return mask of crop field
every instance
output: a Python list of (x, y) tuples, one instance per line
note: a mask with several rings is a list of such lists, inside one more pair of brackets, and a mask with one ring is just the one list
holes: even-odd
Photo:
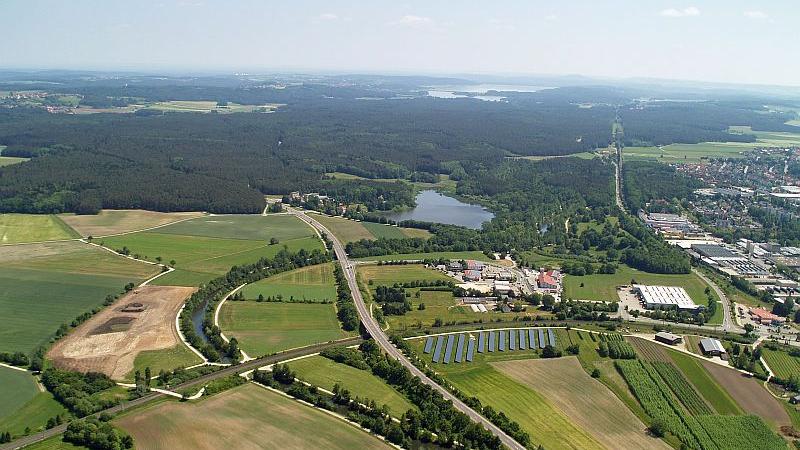
[(0, 257), (0, 317), (4, 317), (4, 325), (0, 330), (0, 351), (17, 351), (30, 352), (40, 345), (47, 343), (58, 327), (63, 323), (69, 324), (76, 316), (102, 304), (107, 294), (119, 294), (128, 282), (138, 283), (158, 272), (155, 267), (120, 257), (99, 248), (76, 242), (3, 247), (4, 253)]
[(413, 260), (436, 259), (461, 260), (470, 259), (487, 262), (492, 260), (486, 256), (483, 252), (477, 251), (465, 251), (461, 252), (443, 252), (421, 253), (398, 254), (377, 256), (371, 256), (356, 259), (360, 261), (390, 261)]
[(626, 340), (632, 344), (640, 358), (649, 362), (670, 362), (669, 354), (667, 352), (666, 348), (657, 343), (636, 337), (627, 337)]
[(333, 263), (309, 266), (278, 274), (248, 285), (242, 290), (246, 299), (256, 299), (262, 294), (265, 298), (281, 296), (286, 300), (293, 298), (297, 300), (336, 300), (336, 287), (333, 272)]
[(541, 445), (548, 450), (571, 449), (600, 449), (605, 448), (599, 441), (575, 424), (542, 395), (508, 376), (490, 364), (452, 365), (437, 367), (438, 371), (449, 381), (460, 390), (478, 398), (484, 406), (491, 406), (497, 411), (502, 412), (521, 426), (530, 436), (534, 446)]
[(800, 357), (795, 357), (786, 352), (773, 350), (767, 348), (763, 348), (762, 355), (768, 366), (774, 372), (776, 376), (784, 379), (788, 379), (792, 375), (800, 374)]
[(342, 387), (348, 389), (352, 395), (373, 400), (379, 405), (387, 404), (393, 416), (398, 417), (408, 410), (417, 408), (400, 393), (367, 370), (358, 369), (342, 363), (338, 363), (322, 356), (314, 356), (291, 362), (288, 364), (300, 379), (327, 390), (332, 390), (334, 385), (338, 383)]
[(375, 238), (371, 232), (365, 227), (364, 222), (359, 222), (339, 217), (333, 217), (321, 214), (317, 214), (312, 216), (317, 220), (339, 239), (344, 244), (357, 241), (362, 239), (366, 239), (370, 240)]
[(703, 366), (717, 383), (724, 387), (730, 395), (745, 413), (756, 415), (775, 426), (791, 425), (791, 421), (787, 413), (780, 403), (774, 398), (758, 380), (747, 376), (735, 370), (706, 361), (700, 361)]
[(181, 220), (202, 216), (200, 212), (179, 212), (169, 213), (140, 210), (102, 210), (98, 215), (81, 215), (67, 214), (59, 215), (60, 219), (82, 236), (86, 237), (91, 236), (95, 238), (115, 234), (131, 232), (164, 225)]
[(125, 379), (129, 380), (133, 380), (135, 371), (140, 371), (144, 374), (145, 368), (150, 367), (152, 373), (157, 374), (162, 370), (171, 370), (180, 367), (188, 367), (202, 362), (199, 356), (190, 350), (184, 343), (181, 342), (171, 347), (159, 350), (145, 350), (137, 354), (133, 364), (133, 370), (126, 375)]
[(12, 157), (10, 157), (0, 156), (0, 167), (7, 166), (24, 162), (28, 160), (28, 158)]
[[(323, 245), (311, 228), (292, 216), (207, 216), (170, 225), (151, 231), (104, 238), (94, 242), (101, 242), (105, 246), (117, 250), (127, 247), (134, 256), (153, 261), (160, 256), (165, 263), (174, 260), (176, 271), (155, 280), (152, 284), (194, 286), (226, 273), (232, 266), (254, 262), (263, 257), (271, 257), (285, 247), (292, 251), (302, 249), (323, 249)], [(272, 245), (268, 241), (274, 236), (280, 243)]]
[(702, 395), (714, 409), (717, 413), (725, 415), (731, 414), (736, 415), (744, 413), (726, 390), (714, 380), (698, 359), (677, 351), (668, 351), (670, 357), (683, 374)]
[(116, 424), (134, 437), (137, 448), (173, 450), (214, 450), (222, 448), (247, 449), (270, 447), (290, 450), (311, 448), (348, 450), (365, 448), (378, 449), (391, 448), (382, 441), (359, 429), (325, 413), (250, 383), (200, 401), (191, 403), (165, 402), (148, 407), (115, 420)]
[(52, 215), (8, 214), (0, 214), (0, 244), (12, 244), (58, 240), (71, 239), (80, 237), (77, 233), (66, 225), (58, 216)]
[[(56, 367), (75, 371), (104, 373), (114, 379), (124, 379), (134, 368), (134, 362), (138, 354), (145, 351), (168, 350), (182, 344), (175, 326), (175, 318), (184, 302), (193, 292), (194, 288), (184, 287), (148, 286), (136, 288), (79, 326), (67, 336), (59, 340), (52, 346), (47, 355)], [(160, 369), (172, 369), (181, 365), (183, 361), (174, 361), (174, 365), (168, 361), (164, 361), (168, 366), (151, 367), (157, 374)]]
[(618, 301), (617, 286), (624, 285), (630, 285), (632, 279), (641, 284), (671, 286), (679, 286), (684, 288), (692, 299), (699, 305), (707, 305), (707, 298), (704, 291), (707, 285), (694, 273), (682, 275), (653, 274), (637, 270), (621, 264), (615, 274), (596, 274), (581, 276), (572, 276), (568, 275), (564, 277), (564, 298), (583, 300)]
[(3, 400), (0, 404), (0, 424), (7, 417), (12, 414), (35, 396), (38, 391), (35, 380), (29, 372), (12, 369), (0, 366), (0, 396)]
[(373, 289), (380, 285), (390, 285), (397, 283), (411, 282), (417, 280), (435, 281), (438, 280), (449, 281), (453, 279), (436, 270), (426, 268), (422, 265), (418, 264), (409, 264), (407, 265), (366, 265), (358, 267), (358, 274), (360, 279), (367, 283), (371, 280)]
[(590, 377), (573, 356), (563, 358), (499, 362), (491, 363), (493, 367), (505, 375), (542, 395), (574, 424), (591, 435), (607, 448), (615, 448), (623, 441), (626, 449), (670, 449), (664, 441), (648, 436), (645, 430), (645, 426), (619, 399), (600, 382)]
[(349, 336), (340, 327), (333, 304), (278, 303), (270, 302), (259, 303), (255, 302), (228, 301), (222, 307), (220, 314), (220, 327), (228, 338), (236, 337), (241, 348), (252, 357), (269, 354), (279, 351), (343, 338)]

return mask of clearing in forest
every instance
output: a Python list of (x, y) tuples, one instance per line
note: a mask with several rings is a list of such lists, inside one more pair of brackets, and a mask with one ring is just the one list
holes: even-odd
[(373, 449), (386, 449), (391, 448), (381, 440), (361, 430), (330, 415), (250, 383), (216, 395), (198, 402), (185, 403), (167, 402), (158, 403), (118, 419), (114, 422), (134, 437), (137, 447), (155, 450), (213, 450), (222, 448), (239, 449), (262, 449), (266, 447), (286, 450), (315, 448), (319, 449), (344, 450), (368, 448)]
[(662, 440), (649, 436), (646, 431), (646, 427), (619, 399), (601, 383), (589, 376), (573, 356), (554, 359), (533, 359), (490, 363), (494, 368), (518, 382), (539, 393), (569, 418), (571, 422), (590, 434), (607, 448), (615, 448), (623, 441), (626, 449), (669, 449), (670, 447)]
[[(145, 351), (163, 350), (182, 345), (175, 324), (175, 318), (186, 298), (193, 292), (194, 288), (181, 287), (143, 286), (135, 289), (85, 322), (64, 338), (56, 342), (47, 355), (57, 367), (83, 372), (99, 372), (104, 373), (115, 379), (122, 379), (134, 369), (134, 362), (138, 354)], [(184, 360), (175, 359), (167, 362), (169, 367), (150, 367), (156, 373), (162, 369), (170, 369), (180, 366), (186, 366), (200, 361), (194, 354), (189, 353), (189, 357)]]
[(95, 238), (105, 236), (141, 230), (164, 225), (181, 220), (202, 216), (201, 212), (173, 212), (169, 213), (141, 210), (102, 210), (98, 215), (83, 215), (65, 214), (58, 217), (83, 237), (91, 236)]

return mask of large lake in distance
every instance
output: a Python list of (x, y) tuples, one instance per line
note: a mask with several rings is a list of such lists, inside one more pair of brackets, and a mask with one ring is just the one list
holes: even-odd
[(481, 206), (464, 203), (454, 198), (443, 195), (433, 190), (423, 190), (416, 197), (416, 207), (398, 212), (393, 212), (386, 215), (389, 219), (397, 221), (408, 220), (413, 220), (458, 225), (474, 229), (480, 229), (482, 224), (492, 219), (495, 215)]

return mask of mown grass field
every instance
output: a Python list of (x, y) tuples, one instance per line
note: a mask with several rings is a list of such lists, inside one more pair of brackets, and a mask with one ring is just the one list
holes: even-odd
[(0, 167), (2, 167), (20, 163), (24, 162), (28, 160), (28, 158), (12, 157), (10, 157), (0, 156)]
[(364, 222), (359, 222), (339, 217), (333, 217), (321, 214), (316, 214), (312, 216), (324, 226), (344, 244), (357, 241), (363, 239), (374, 239), (373, 234), (365, 227)]
[(154, 405), (115, 420), (116, 424), (134, 437), (137, 448), (156, 450), (214, 450), (222, 448), (238, 449), (271, 448), (291, 450), (312, 448), (321, 449), (387, 449), (391, 447), (375, 437), (341, 420), (281, 395), (250, 383), (232, 389), (201, 401), (188, 403), (166, 402)]
[(107, 294), (120, 294), (126, 284), (132, 282), (136, 284), (158, 272), (156, 267), (120, 257), (101, 249), (77, 242), (67, 242), (55, 244), (5, 247), (8, 252), (0, 257), (0, 317), (4, 317), (4, 326), (0, 328), (0, 351), (17, 351), (30, 352), (40, 345), (46, 344), (59, 326), (63, 323), (69, 324), (75, 317), (102, 304)]
[[(165, 264), (174, 259), (176, 271), (154, 280), (154, 284), (165, 285), (195, 286), (224, 274), (233, 266), (255, 262), (262, 257), (271, 257), (285, 247), (292, 251), (302, 249), (323, 249), (323, 245), (310, 228), (295, 217), (283, 215), (256, 216), (232, 215), (228, 216), (209, 216), (185, 221), (146, 232), (135, 233), (96, 240), (105, 246), (117, 250), (127, 247), (134, 256), (153, 261), (160, 256)], [(274, 237), (279, 240), (279, 244), (270, 244), (269, 240)]]
[(668, 350), (671, 359), (689, 381), (711, 405), (717, 413), (725, 415), (730, 414), (741, 414), (744, 412), (735, 401), (721, 385), (717, 383), (705, 369), (697, 358), (685, 354), (677, 351)]
[[(31, 398), (23, 404), (13, 409), (11, 413), (0, 418), (0, 431), (4, 432), (7, 431), (16, 436), (23, 435), (27, 427), (33, 432), (44, 429), (48, 419), (60, 414), (64, 417), (69, 417), (68, 411), (58, 402), (53, 397), (49, 392), (38, 392), (38, 389)], [(4, 395), (7, 394), (5, 387), (0, 386), (0, 390)]]
[(436, 259), (444, 258), (450, 260), (459, 260), (470, 259), (487, 262), (492, 260), (483, 253), (479, 251), (465, 251), (463, 252), (443, 252), (421, 253), (398, 254), (357, 258), (360, 261), (390, 261), (413, 260)]
[(228, 338), (236, 337), (241, 348), (252, 357), (264, 355), (284, 350), (347, 337), (349, 334), (341, 330), (333, 304), (278, 303), (242, 301), (228, 301), (222, 307), (220, 314), (220, 328)]
[(342, 387), (348, 389), (352, 395), (373, 400), (379, 405), (387, 404), (393, 416), (398, 417), (410, 409), (417, 409), (403, 395), (374, 375), (368, 370), (361, 370), (344, 364), (338, 363), (322, 356), (315, 356), (287, 363), (297, 374), (298, 378), (324, 389), (332, 390), (334, 385), (338, 383)]
[(509, 361), (492, 363), (492, 367), (509, 377), (541, 395), (578, 427), (589, 434), (607, 448), (616, 448), (623, 441), (626, 449), (670, 449), (666, 443), (647, 434), (643, 423), (609, 390), (599, 381), (592, 378), (586, 373), (575, 357), (562, 357), (564, 358), (517, 361)]
[(188, 367), (202, 362), (202, 360), (183, 343), (179, 344), (171, 348), (159, 350), (153, 350), (140, 352), (136, 357), (134, 361), (134, 368), (132, 372), (126, 376), (126, 380), (134, 380), (134, 375), (137, 370), (143, 373), (148, 366), (153, 375), (157, 375), (161, 370), (172, 370), (179, 367)]
[(0, 367), (0, 396), (3, 400), (0, 404), (0, 423), (34, 397), (38, 391), (35, 380), (29, 372), (12, 369), (4, 367)]
[(113, 234), (142, 230), (171, 223), (176, 221), (199, 216), (203, 213), (195, 212), (185, 212), (169, 213), (140, 210), (102, 210), (98, 215), (91, 215), (62, 214), (58, 217), (82, 236), (86, 237), (91, 236), (96, 238)]
[(767, 348), (763, 348), (762, 355), (770, 369), (774, 372), (776, 376), (787, 380), (791, 375), (796, 375), (800, 374), (800, 358), (791, 356), (787, 352), (772, 350)]
[(242, 290), (246, 299), (257, 299), (260, 294), (266, 298), (281, 295), (283, 299), (310, 300), (336, 300), (336, 287), (333, 272), (333, 263), (309, 266), (278, 274), (248, 285)]
[(0, 244), (11, 244), (57, 240), (70, 239), (80, 237), (77, 233), (60, 220), (58, 216), (52, 215), (10, 214), (0, 214)]
[(437, 365), (436, 369), (448, 379), (457, 388), (478, 398), (484, 406), (489, 405), (516, 421), (529, 434), (534, 445), (541, 445), (548, 450), (569, 449), (601, 449), (606, 448), (588, 433), (577, 426), (542, 395), (504, 374), (489, 364), (476, 363), (464, 364)]
[(67, 442), (63, 441), (61, 436), (57, 436), (33, 444), (24, 448), (28, 450), (85, 450), (85, 447), (77, 446)]
[(624, 285), (630, 285), (632, 279), (640, 284), (674, 286), (679, 286), (684, 288), (692, 299), (699, 305), (707, 305), (706, 295), (704, 291), (707, 286), (703, 280), (693, 273), (682, 275), (653, 274), (637, 270), (621, 264), (615, 274), (597, 274), (581, 276), (575, 276), (565, 275), (564, 280), (564, 297), (582, 300), (618, 301), (617, 286)]

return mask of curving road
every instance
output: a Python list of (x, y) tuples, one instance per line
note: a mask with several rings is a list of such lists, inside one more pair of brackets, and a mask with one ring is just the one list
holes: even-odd
[(524, 450), (525, 448), (499, 428), (434, 381), (428, 377), (409, 360), (390, 341), (370, 312), (364, 301), (356, 281), (355, 264), (349, 260), (343, 245), (326, 227), (302, 211), (294, 209), (289, 209), (290, 212), (317, 230), (326, 234), (329, 240), (333, 243), (334, 251), (347, 279), (360, 319), (369, 334), (382, 348), (385, 352), (405, 366), (416, 377), (442, 394), (444, 398), (451, 401), (454, 407), (498, 437), (507, 448), (514, 450)]

